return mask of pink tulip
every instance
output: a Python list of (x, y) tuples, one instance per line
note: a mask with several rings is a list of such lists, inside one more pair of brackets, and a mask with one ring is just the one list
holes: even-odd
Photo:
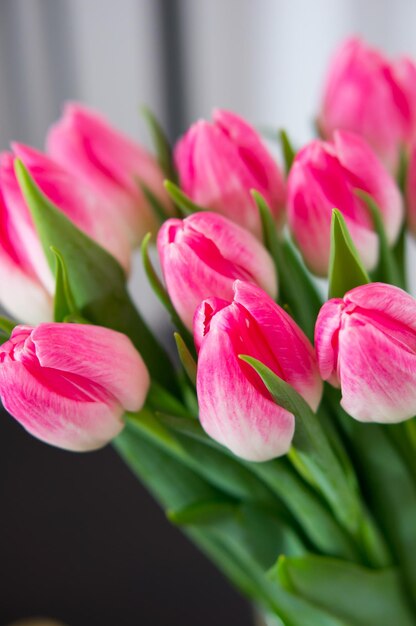
[(318, 317), (315, 333), (315, 342), (321, 376), (333, 385), (341, 388), (343, 408), (355, 419), (366, 422), (396, 423), (416, 415), (416, 299), (395, 286), (379, 283), (371, 283), (356, 288), (348, 292), (343, 299), (333, 299), (324, 304)]
[(374, 268), (378, 259), (378, 237), (374, 231), (371, 215), (363, 200), (359, 199), (355, 193), (356, 188), (362, 190), (371, 195), (378, 205), (381, 212), (387, 237), (390, 244), (395, 242), (399, 233), (403, 218), (403, 205), (401, 195), (395, 182), (365, 141), (354, 133), (343, 131), (336, 131), (333, 136), (333, 142), (313, 141), (305, 147), (297, 154), (288, 178), (288, 219), (290, 227), (307, 264), (314, 273), (323, 276), (327, 275), (330, 249), (330, 228), (332, 209), (337, 208), (343, 214), (351, 235), (366, 268), (370, 270)]
[(0, 347), (0, 396), (5, 408), (26, 430), (39, 439), (61, 448), (77, 451), (93, 450), (104, 446), (123, 429), (122, 416), (125, 410), (137, 411), (143, 406), (149, 385), (149, 375), (140, 355), (126, 336), (107, 328), (78, 324), (44, 323), (35, 328), (28, 326), (16, 326), (10, 339)]
[(263, 144), (255, 130), (246, 122), (235, 114), (222, 110), (213, 110), (213, 124), (202, 120), (192, 126), (175, 147), (175, 160), (183, 190), (194, 202), (206, 208), (217, 211), (253, 232), (257, 237), (261, 236), (261, 224), (257, 208), (250, 192), (253, 188), (261, 193), (268, 202), (277, 223), (281, 224), (284, 219), (285, 187), (282, 175), (276, 163)]
[(345, 41), (334, 56), (327, 76), (319, 122), (320, 128), (325, 137), (330, 138), (335, 130), (339, 128), (357, 132), (368, 141), (383, 160), (390, 171), (397, 171), (401, 149), (409, 144), (416, 132), (416, 64), (409, 59), (402, 59), (391, 63), (377, 50), (368, 46), (358, 38), (352, 38)]
[(164, 223), (159, 232), (157, 242), (159, 255), (165, 281), (169, 295), (175, 308), (185, 325), (191, 330), (195, 310), (202, 300), (213, 296), (231, 300), (233, 296), (233, 283), (237, 278), (258, 284), (274, 298), (277, 294), (277, 280), (273, 261), (263, 245), (249, 232), (221, 215), (204, 211), (192, 215), (183, 220), (171, 219)]
[(0, 159), (0, 301), (15, 317), (31, 323), (50, 320), (52, 312), (52, 296), (54, 289), (54, 281), (37, 234), (28, 208), (21, 192), (14, 170), (14, 160), (15, 156), (22, 160), (43, 193), (82, 230), (116, 257), (127, 270), (130, 260), (130, 253), (128, 243), (123, 232), (117, 230), (109, 220), (103, 202), (97, 199), (90, 189), (64, 170), (50, 158), (31, 148), (15, 143), (13, 147), (14, 153), (1, 153)]
[(156, 161), (146, 150), (109, 125), (106, 119), (88, 108), (76, 103), (67, 103), (62, 118), (50, 129), (47, 139), (47, 151), (69, 171), (91, 186), (95, 193), (112, 207), (112, 216), (115, 223), (123, 226), (131, 243), (136, 245), (148, 231), (153, 230), (156, 226), (152, 210), (139, 187), (142, 181), (169, 211), (170, 203), (163, 186), (163, 174)]
[(249, 355), (261, 361), (299, 392), (314, 410), (318, 407), (322, 392), (322, 386), (312, 346), (304, 334), (288, 314), (257, 286), (237, 280), (234, 285), (234, 297), (231, 303), (215, 297), (201, 303), (195, 315), (194, 326), (195, 343), (199, 349), (197, 379), (197, 389), (201, 423), (205, 431), (214, 439), (244, 459), (252, 461), (264, 461), (285, 454), (291, 445), (295, 426), (293, 414), (276, 405), (259, 377), (248, 364), (239, 359), (239, 355)]

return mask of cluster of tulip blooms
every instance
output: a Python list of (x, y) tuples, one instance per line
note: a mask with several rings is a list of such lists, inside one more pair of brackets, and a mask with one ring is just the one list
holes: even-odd
[[(115, 447), (166, 508), (172, 520), (183, 527), (241, 589), (289, 626), (409, 626), (416, 623), (416, 566), (411, 553), (416, 547), (416, 300), (406, 290), (406, 231), (416, 234), (416, 64), (406, 58), (391, 62), (356, 38), (343, 43), (330, 67), (318, 122), (320, 137), (294, 152), (286, 133), (281, 134), (286, 173), (282, 172), (256, 130), (234, 113), (216, 109), (212, 122), (198, 121), (175, 146), (174, 159), (158, 123), (148, 114), (158, 153), (156, 158), (109, 126), (98, 114), (78, 104), (67, 104), (62, 118), (48, 131), (46, 155), (18, 143), (0, 157), (0, 302), (21, 324), (0, 318), (0, 396), (5, 408), (33, 435), (60, 448), (82, 451), (96, 449), (113, 440)], [(148, 279), (173, 319), (179, 358), (176, 369), (135, 308), (126, 289), (132, 249), (140, 242)], [(148, 232), (157, 233), (157, 246), (164, 286), (150, 260)], [(329, 299), (323, 303), (321, 284), (313, 277), (328, 277)]]

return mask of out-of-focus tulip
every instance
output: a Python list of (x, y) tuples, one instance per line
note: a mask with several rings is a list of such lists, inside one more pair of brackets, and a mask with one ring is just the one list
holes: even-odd
[(199, 348), (197, 379), (197, 393), (202, 426), (211, 437), (231, 450), (238, 456), (250, 461), (264, 461), (285, 454), (291, 445), (295, 424), (293, 415), (275, 404), (260, 378), (251, 367), (240, 359), (238, 355), (249, 355), (261, 361), (299, 392), (314, 410), (318, 407), (322, 392), (322, 382), (319, 376), (314, 351), (310, 342), (288, 314), (257, 286), (237, 280), (234, 286), (234, 298), (231, 303), (218, 298), (208, 299), (201, 303), (195, 315), (194, 326), (195, 343)]
[(84, 185), (47, 156), (31, 148), (18, 144), (13, 144), (14, 155), (10, 153), (1, 153), (0, 158), (0, 302), (11, 314), (26, 322), (33, 323), (50, 320), (52, 312), (53, 277), (46, 260), (29, 211), (19, 186), (14, 169), (14, 158), (19, 156), (41, 190), (60, 210), (83, 231), (114, 255), (127, 270), (130, 262), (130, 251), (128, 241), (123, 231), (117, 230), (109, 218), (105, 205)]
[(76, 324), (46, 323), (34, 328), (27, 326), (17, 326), (13, 331), (10, 339), (0, 347), (0, 396), (4, 406), (10, 413), (26, 430), (39, 439), (58, 447), (76, 451), (86, 451), (102, 447), (118, 434), (123, 427), (122, 416), (125, 410), (136, 411), (142, 407), (149, 387), (149, 375), (140, 355), (125, 335), (102, 327)]
[(357, 197), (354, 190), (359, 189), (371, 195), (380, 208), (388, 241), (392, 245), (397, 238), (403, 219), (403, 204), (400, 192), (395, 182), (366, 142), (356, 134), (345, 131), (336, 131), (333, 136), (333, 142), (313, 141), (298, 153), (291, 169), (288, 181), (288, 219), (290, 227), (307, 264), (314, 273), (323, 276), (327, 275), (330, 250), (330, 228), (332, 209), (337, 208), (343, 214), (353, 240), (367, 269), (372, 270), (378, 261), (378, 238), (374, 230), (371, 215), (363, 200)]
[(409, 145), (416, 132), (416, 64), (409, 59), (403, 58), (391, 63), (377, 50), (368, 46), (358, 38), (350, 38), (343, 43), (333, 58), (327, 77), (319, 120), (319, 126), (325, 137), (330, 138), (335, 130), (339, 128), (357, 132), (366, 139), (382, 159), (391, 172), (397, 171), (401, 149)]
[(285, 187), (283, 177), (277, 165), (254, 129), (245, 121), (233, 113), (222, 110), (214, 110), (212, 123), (202, 120), (194, 124), (176, 146), (175, 153), (175, 160), (183, 190), (194, 202), (224, 215), (253, 232), (257, 236), (261, 236), (261, 225), (258, 211), (250, 192), (253, 188), (265, 197), (278, 224), (282, 223), (284, 219)]
[(248, 231), (222, 216), (208, 211), (192, 214), (184, 220), (171, 219), (164, 223), (159, 232), (157, 242), (159, 255), (165, 281), (169, 295), (175, 308), (185, 325), (192, 330), (192, 323), (195, 310), (202, 300), (213, 296), (231, 300), (233, 296), (233, 284), (236, 279), (241, 279), (258, 284), (274, 298), (277, 294), (277, 280), (273, 261), (263, 245)]
[(416, 299), (395, 286), (379, 283), (372, 283), (352, 289), (341, 299), (332, 299), (323, 305), (316, 324), (315, 341), (319, 366), (322, 378), (341, 388), (343, 408), (355, 419), (366, 422), (394, 423), (413, 417), (416, 413)]
[(112, 127), (105, 118), (92, 110), (75, 103), (67, 103), (62, 118), (50, 129), (47, 139), (47, 151), (69, 171), (91, 186), (95, 193), (111, 206), (114, 223), (123, 225), (132, 245), (139, 243), (144, 235), (155, 227), (155, 220), (151, 209), (140, 188), (140, 183), (144, 183), (165, 207), (170, 211), (170, 202), (163, 186), (163, 174), (154, 157), (142, 147)]

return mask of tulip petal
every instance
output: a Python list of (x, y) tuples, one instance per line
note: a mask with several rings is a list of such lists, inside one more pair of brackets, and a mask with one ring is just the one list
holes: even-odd
[(358, 134), (339, 130), (334, 132), (334, 143), (336, 151), (342, 165), (348, 172), (351, 185), (368, 193), (372, 196), (380, 209), (382, 215), (386, 233), (389, 243), (393, 244), (398, 237), (403, 220), (404, 208), (400, 192), (393, 178), (387, 171), (368, 144)]
[(408, 327), (416, 333), (416, 300), (409, 294), (405, 291), (395, 286), (382, 283), (371, 283), (356, 288), (348, 292), (344, 298), (345, 305), (353, 305), (369, 311), (371, 316), (371, 311), (381, 312), (386, 316)]
[[(238, 456), (250, 461), (265, 461), (284, 454), (288, 451), (293, 437), (294, 429), (294, 417), (260, 392), (248, 380), (241, 367), (242, 363), (235, 354), (229, 334), (221, 329), (215, 318), (201, 348), (198, 361), (197, 388), (201, 423), (206, 432), (214, 439), (227, 447)], [(221, 345), (221, 353), (217, 352)], [(221, 316), (221, 311), (216, 317)]]
[(131, 342), (125, 335), (109, 329), (96, 326), (77, 324), (42, 324), (33, 330), (32, 337), (40, 365), (44, 368), (51, 368), (64, 372), (69, 372), (83, 377), (101, 386), (114, 396), (117, 400), (126, 410), (133, 411), (140, 409), (144, 402), (149, 386), (149, 375), (141, 357)]
[(49, 131), (47, 139), (47, 151), (60, 163), (81, 180), (92, 187), (101, 199), (109, 202), (114, 225), (118, 229), (123, 228), (134, 244), (155, 225), (153, 214), (139, 186), (142, 181), (169, 211), (172, 206), (163, 185), (163, 174), (153, 156), (122, 133), (113, 128), (106, 119), (87, 107), (74, 103), (67, 103), (62, 117)]
[(339, 375), (342, 392), (342, 406), (351, 416), (360, 421), (369, 421), (385, 423), (394, 423), (413, 417), (416, 413), (416, 387), (415, 383), (416, 353), (405, 349), (392, 338), (370, 323), (364, 324), (362, 318), (356, 321), (351, 316), (339, 333)]
[[(16, 142), (12, 144), (15, 155), (22, 160), (41, 190), (74, 224), (117, 258), (125, 269), (129, 269), (130, 261), (130, 253), (129, 240), (123, 229), (116, 228), (114, 222), (108, 202), (98, 198), (89, 185), (82, 182), (67, 171), (51, 158), (32, 148)], [(18, 185), (14, 176), (14, 185)], [(10, 207), (14, 205), (10, 203)]]
[(0, 302), (12, 316), (19, 320), (23, 320), (31, 324), (36, 324), (51, 321), (52, 317), (52, 299), (49, 293), (44, 289), (40, 283), (22, 270), (21, 266), (10, 257), (0, 243)]
[[(305, 399), (314, 410), (318, 407), (322, 394), (322, 383), (320, 378), (313, 348), (306, 336), (289, 315), (258, 287), (238, 280), (234, 284), (234, 301), (249, 311), (261, 330), (262, 336), (273, 352), (274, 358), (281, 370), (283, 379), (295, 388)], [(276, 367), (265, 359), (263, 355), (251, 354), (276, 372)]]
[(188, 224), (214, 242), (224, 258), (241, 267), (252, 277), (254, 282), (261, 286), (271, 297), (275, 298), (277, 294), (277, 278), (273, 260), (265, 248), (249, 231), (228, 219), (222, 216), (208, 211), (204, 211), (190, 216), (183, 221)]
[(315, 329), (315, 343), (318, 362), (321, 377), (335, 386), (340, 386), (337, 375), (338, 353), (338, 335), (341, 324), (341, 316), (344, 303), (342, 299), (334, 298), (325, 303), (322, 307), (318, 316)]
[(217, 110), (213, 112), (214, 123), (201, 120), (194, 124), (178, 143), (175, 149), (175, 161), (183, 189), (196, 203), (225, 215), (237, 223), (242, 225), (260, 238), (261, 234), (261, 223), (255, 203), (249, 192), (253, 189), (259, 191), (267, 200), (276, 221), (280, 222), (284, 220), (285, 185), (281, 172), (254, 129), (243, 120), (231, 112)]
[(120, 432), (124, 425), (120, 418), (123, 412), (122, 406), (109, 396), (102, 400), (80, 401), (61, 396), (43, 385), (21, 362), (4, 362), (0, 368), (0, 394), (4, 407), (34, 436), (48, 443), (68, 450), (83, 451), (96, 449), (105, 445)]
[(210, 264), (205, 262), (191, 246), (177, 245), (173, 243), (163, 247), (159, 246), (159, 252), (169, 295), (176, 310), (185, 325), (191, 330), (195, 311), (201, 301), (214, 295), (231, 300), (233, 296), (232, 286), (236, 276), (216, 271)]
[(340, 47), (331, 63), (326, 82), (320, 119), (320, 127), (327, 138), (331, 137), (333, 132), (339, 128), (356, 132), (363, 136), (381, 157), (390, 171), (395, 171), (398, 165), (399, 151), (409, 124), (409, 109), (405, 95), (394, 75), (393, 68), (378, 50), (369, 47), (357, 37), (347, 39)]

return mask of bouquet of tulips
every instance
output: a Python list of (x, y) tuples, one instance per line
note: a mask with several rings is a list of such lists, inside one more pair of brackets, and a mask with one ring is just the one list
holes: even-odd
[[(46, 155), (17, 143), (0, 157), (0, 301), (15, 320), (1, 317), (0, 394), (4, 407), (34, 436), (67, 450), (88, 451), (112, 442), (119, 454), (152, 492), (167, 513), (272, 622), (289, 626), (416, 626), (416, 300), (407, 292), (406, 259), (407, 230), (416, 232), (416, 64), (406, 58), (391, 62), (356, 38), (342, 44), (328, 74), (318, 125), (320, 137), (295, 152), (285, 132), (280, 137), (286, 172), (281, 171), (257, 132), (234, 113), (216, 109), (212, 122), (199, 121), (178, 141), (173, 154), (156, 119), (146, 112), (157, 150), (157, 159), (115, 130), (100, 116), (78, 104), (68, 104), (61, 119), (49, 130)], [(139, 241), (147, 277), (175, 326), (176, 351), (173, 360), (134, 307), (126, 286), (132, 249)], [(161, 272), (150, 258), (151, 232), (155, 235)]]

